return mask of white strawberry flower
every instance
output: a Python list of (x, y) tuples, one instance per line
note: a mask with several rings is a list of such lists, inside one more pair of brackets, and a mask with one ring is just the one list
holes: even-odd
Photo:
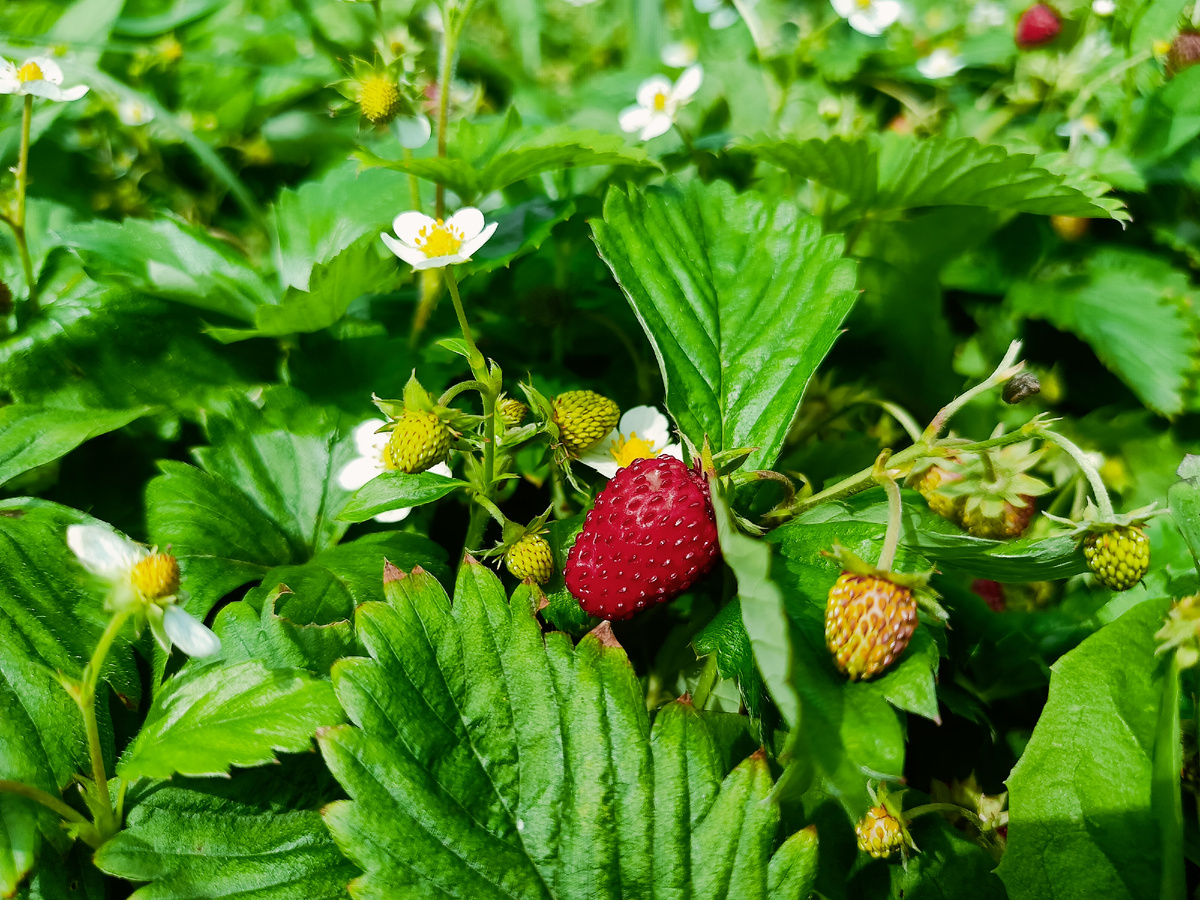
[(902, 11), (902, 4), (897, 0), (831, 0), (831, 4), (838, 15), (846, 20), (853, 29), (867, 36), (879, 36), (899, 18)]
[(1086, 139), (1098, 147), (1106, 147), (1109, 142), (1109, 137), (1095, 116), (1088, 114), (1060, 125), (1056, 130), (1057, 135), (1068, 138), (1069, 148), (1073, 148)]
[(945, 48), (937, 48), (928, 55), (917, 62), (916, 67), (920, 74), (927, 79), (933, 80), (954, 76), (965, 66), (965, 59)]
[(1093, 0), (1092, 7), (1093, 14), (1103, 17), (1111, 16), (1116, 10), (1116, 5), (1115, 0)]
[(0, 94), (30, 95), (54, 101), (74, 101), (84, 96), (90, 89), (85, 85), (77, 85), (67, 88), (62, 88), (63, 74), (58, 64), (48, 57), (39, 56), (28, 59), (20, 66), (6, 59), (0, 59)]
[(72, 525), (67, 527), (66, 542), (83, 567), (108, 586), (106, 610), (133, 615), (139, 628), (147, 619), (156, 640), (165, 652), (169, 652), (173, 644), (192, 657), (204, 657), (216, 654), (221, 646), (219, 638), (199, 620), (176, 604), (187, 594), (179, 590), (179, 568), (175, 557), (144, 547), (102, 525)]
[(980, 31), (989, 28), (1002, 26), (1007, 23), (1009, 16), (1008, 10), (1003, 3), (986, 1), (974, 4), (968, 17), (968, 27), (973, 30)]
[(692, 98), (702, 84), (703, 72), (701, 65), (692, 65), (684, 71), (674, 83), (663, 75), (654, 75), (642, 82), (636, 94), (637, 104), (628, 107), (619, 114), (619, 126), (626, 132), (640, 131), (639, 139), (645, 141), (661, 135), (671, 128), (678, 110)]
[(682, 460), (682, 450), (679, 443), (670, 444), (671, 426), (667, 418), (653, 406), (639, 406), (631, 409), (623, 414), (617, 427), (597, 445), (580, 457), (580, 462), (592, 468), (607, 478), (612, 478), (619, 470), (642, 458), (654, 459), (665, 454)]
[(142, 100), (134, 97), (128, 97), (119, 101), (116, 108), (117, 115), (122, 124), (129, 127), (135, 127), (147, 124), (153, 121), (156, 115), (154, 109)]
[(400, 214), (393, 221), (394, 238), (385, 232), (380, 237), (393, 253), (416, 270), (439, 268), (469, 261), (471, 257), (492, 235), (499, 224), (494, 222), (486, 226), (483, 214), (477, 208), (465, 207), (446, 220), (436, 219), (417, 211), (408, 211)]
[[(386, 462), (386, 451), (391, 433), (378, 431), (387, 423), (380, 419), (370, 419), (359, 425), (353, 433), (358, 457), (346, 464), (340, 471), (337, 479), (340, 486), (347, 491), (356, 491), (382, 473), (395, 469)], [(384, 523), (395, 523), (407, 518), (411, 511), (411, 507), (380, 512), (373, 520)], [(449, 477), (453, 474), (447, 463), (440, 463), (427, 470), (432, 473)]]

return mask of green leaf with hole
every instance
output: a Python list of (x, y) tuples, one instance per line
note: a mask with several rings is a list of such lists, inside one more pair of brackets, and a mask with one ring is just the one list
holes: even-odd
[(844, 257), (841, 235), (823, 235), (818, 219), (804, 216), (792, 201), (749, 193), (738, 195), (730, 185), (718, 182), (706, 186), (694, 181), (645, 190), (611, 188), (606, 198), (603, 220), (591, 223), (599, 250), (631, 304), (655, 352), (666, 386), (666, 405), (685, 435), (699, 447), (707, 435), (716, 450), (754, 447), (746, 468), (768, 468), (776, 459), (810, 377), (831, 348), (856, 298), (854, 262)]

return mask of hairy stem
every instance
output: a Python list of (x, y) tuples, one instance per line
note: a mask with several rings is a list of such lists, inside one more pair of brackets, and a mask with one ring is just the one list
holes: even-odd
[(890, 571), (895, 559), (902, 525), (902, 501), (899, 487), (894, 479), (885, 473), (879, 480), (887, 493), (888, 503), (888, 518), (884, 544), (876, 567), (883, 571)]
[(96, 712), (96, 691), (103, 664), (112, 645), (130, 614), (123, 611), (114, 614), (100, 638), (89, 662), (83, 673), (83, 679), (76, 701), (83, 717), (88, 741), (93, 776), (97, 789), (98, 799), (103, 803), (104, 820), (96, 823), (101, 832), (114, 833), (117, 827), (115, 815), (110, 798)]
[(1064, 436), (1047, 428), (1039, 429), (1039, 435), (1044, 439), (1058, 446), (1071, 456), (1089, 482), (1098, 509), (1102, 519), (1111, 520), (1114, 516), (1114, 510), (1106, 488), (1098, 472), (1080, 448)]
[(463, 337), (468, 347), (470, 354), (468, 361), (477, 379), (483, 380), (484, 374), (480, 371), (484, 365), (484, 360), (475, 343), (467, 320), (458, 289), (455, 277), (450, 267), (445, 267), (445, 279), (452, 298), (453, 303)]
[(63, 820), (78, 824), (87, 824), (87, 819), (60, 799), (38, 788), (20, 782), (5, 780), (0, 780), (0, 793), (9, 793), (27, 798), (38, 803), (59, 815)]
[(1013, 341), (1002, 361), (987, 379), (953, 400), (938, 413), (926, 429), (923, 436), (925, 441), (931, 443), (937, 438), (953, 416), (974, 398), (988, 391), (1017, 374), (1023, 364), (1016, 361), (1021, 348), (1021, 341)]
[(16, 218), (12, 225), (23, 269), (28, 290), (24, 319), (28, 321), (36, 315), (38, 309), (37, 288), (31, 257), (28, 247), (26, 233), (26, 200), (28, 181), (28, 164), (31, 136), (31, 129), (33, 105), (33, 95), (26, 95), (24, 99), (18, 167), (16, 174), (17, 200)]

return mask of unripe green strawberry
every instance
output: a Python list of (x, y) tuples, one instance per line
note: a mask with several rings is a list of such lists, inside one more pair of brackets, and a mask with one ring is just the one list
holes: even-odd
[(535, 534), (526, 534), (505, 552), (505, 562), (509, 572), (519, 579), (523, 580), (530, 578), (539, 584), (546, 584), (554, 574), (553, 556), (549, 543), (542, 537)]
[(854, 680), (873, 677), (891, 665), (906, 649), (917, 624), (917, 606), (912, 590), (879, 576), (861, 575), (843, 571), (829, 592), (825, 618), (825, 638), (839, 670)]
[(1083, 550), (1088, 566), (1100, 583), (1116, 591), (1128, 590), (1137, 584), (1148, 571), (1150, 558), (1150, 546), (1149, 541), (1142, 529), (1135, 526), (1121, 526), (1106, 531), (1088, 533), (1084, 539)]
[(448, 426), (434, 413), (411, 409), (406, 409), (395, 422), (385, 455), (385, 465), (408, 474), (422, 472), (445, 460), (449, 450), (451, 434)]
[(570, 453), (578, 455), (594, 447), (618, 425), (621, 411), (615, 402), (597, 393), (587, 390), (564, 392), (555, 398), (553, 420), (560, 430), (560, 437), (563, 444)]
[(516, 427), (523, 421), (528, 412), (528, 405), (512, 397), (504, 397), (499, 400), (497, 408), (503, 422), (509, 427)]
[(1010, 502), (1002, 502), (999, 515), (988, 516), (983, 506), (964, 506), (960, 519), (962, 527), (976, 537), (1003, 540), (1017, 537), (1025, 531), (1036, 512), (1036, 499), (1029, 495), (1022, 495), (1020, 499), (1024, 501), (1024, 506), (1018, 506)]
[(862, 819), (856, 824), (855, 829), (859, 849), (878, 859), (885, 858), (904, 847), (905, 839), (900, 821), (883, 806), (876, 806), (869, 809)]

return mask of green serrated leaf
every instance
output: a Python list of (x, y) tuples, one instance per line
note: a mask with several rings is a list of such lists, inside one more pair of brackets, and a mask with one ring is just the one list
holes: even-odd
[(157, 692), (142, 729), (118, 762), (117, 775), (128, 781), (140, 778), (168, 778), (173, 774), (208, 776), (229, 774), (231, 766), (256, 766), (275, 760), (275, 751), (298, 752), (308, 749), (315, 731), (342, 721), (342, 714), (330, 685), (300, 670), (273, 669), (255, 660), (230, 665), (190, 663)]
[(1162, 835), (1151, 804), (1153, 755), (1161, 681), (1165, 667), (1155, 658), (1155, 635), (1169, 606), (1164, 599), (1142, 602), (1055, 663), (1049, 698), (1027, 747), (1008, 781), (1010, 800), (1008, 846), (998, 871), (1012, 900), (1023, 900), (1057, 895), (1104, 896), (1119, 900), (1148, 900), (1159, 897)]
[(311, 623), (300, 624), (275, 613), (277, 598), (272, 595), (264, 602), (260, 611), (256, 612), (251, 604), (241, 601), (228, 604), (218, 615), (213, 627), (221, 642), (220, 658), (228, 663), (259, 659), (273, 668), (305, 669), (316, 675), (327, 676), (336, 659), (358, 654), (358, 647), (351, 622), (347, 619), (320, 625)]
[(383, 512), (396, 509), (416, 507), (433, 502), (457, 490), (469, 487), (467, 482), (430, 472), (424, 472), (412, 474), (400, 472), (385, 472), (370, 481), (356, 492), (339, 514), (339, 519), (350, 522), (364, 522)]
[(558, 127), (539, 132), (520, 128), (519, 121), (498, 118), (488, 122), (460, 123), (448, 157), (435, 157), (407, 160), (382, 158), (368, 151), (358, 151), (355, 156), (365, 168), (385, 167), (443, 184), (470, 204), (480, 197), (541, 173), (583, 166), (656, 166), (643, 149), (630, 146), (618, 135)]
[(853, 261), (842, 258), (842, 237), (822, 234), (816, 218), (803, 218), (794, 203), (749, 193), (738, 196), (728, 184), (688, 182), (645, 191), (611, 189), (606, 197), (604, 220), (591, 223), (598, 247), (635, 311), (655, 351), (666, 387), (666, 405), (685, 435), (699, 447), (708, 436), (716, 450), (755, 446), (746, 467), (767, 468), (775, 461), (809, 378), (831, 347), (855, 299)]
[(14, 404), (0, 408), (0, 431), (4, 436), (3, 447), (0, 451), (0, 485), (23, 473), (61, 458), (87, 440), (120, 428), (150, 412), (150, 407), (141, 406), (120, 410), (55, 408), (24, 404)]
[(303, 565), (277, 567), (266, 573), (260, 586), (248, 593), (245, 600), (256, 609), (261, 609), (273, 592), (285, 585), (289, 591), (278, 598), (276, 611), (299, 625), (326, 625), (350, 619), (355, 609), (364, 602), (380, 599), (380, 582), (386, 561), (404, 568), (420, 566), (439, 577), (448, 577), (444, 550), (426, 537), (411, 533), (391, 531), (368, 535), (324, 551)]
[(1183, 308), (1195, 300), (1187, 276), (1162, 259), (1137, 250), (1107, 246), (1096, 251), (1078, 270), (1048, 270), (1042, 277), (1014, 285), (1007, 296), (1011, 309), (1018, 315), (1047, 320), (1057, 328), (1074, 333), (1090, 345), (1100, 360), (1130, 387), (1147, 406), (1164, 415), (1175, 415), (1184, 409), (1184, 392), (1192, 366), (1200, 354), (1200, 348), (1186, 321)]
[(1057, 173), (1043, 166), (1032, 154), (1010, 154), (1001, 146), (980, 144), (976, 139), (908, 138), (888, 135), (880, 139), (836, 137), (795, 142), (759, 142), (747, 148), (766, 161), (844, 194), (854, 207), (882, 210), (897, 210), (936, 206), (977, 206), (1039, 214), (1113, 218), (1128, 222), (1129, 216), (1120, 200), (1101, 196), (1109, 187), (1084, 175)]
[(742, 701), (750, 715), (756, 718), (761, 715), (766, 690), (756, 664), (752, 647), (743, 621), (742, 604), (740, 599), (735, 598), (724, 606), (713, 619), (697, 634), (692, 643), (698, 655), (716, 654), (719, 674), (722, 678), (736, 680), (742, 697)]
[(639, 896), (765, 897), (779, 812), (769, 797), (771, 778), (764, 758), (756, 753), (727, 775), (704, 719), (687, 702), (670, 704), (650, 723), (641, 687), (624, 652), (603, 628), (573, 647), (563, 634), (543, 635), (524, 587), (509, 602), (496, 575), (469, 559), (460, 569), (453, 606), (433, 577), (419, 571), (388, 578), (387, 601), (360, 607), (355, 624), (371, 658), (343, 660), (334, 667), (334, 686), (354, 725), (325, 730), (319, 739), (326, 762), (352, 798), (326, 809), (326, 820), (339, 845), (366, 872), (352, 887), (358, 896), (380, 897), (439, 890), (443, 885), (474, 898), (544, 898), (548, 900), (601, 900)]
[(202, 231), (170, 219), (150, 221), (131, 218), (120, 223), (96, 222), (76, 226), (60, 235), (63, 243), (79, 254), (89, 274), (98, 280), (118, 281), (144, 293), (243, 321), (253, 321), (258, 306), (275, 302), (275, 294), (248, 262), (230, 246), (209, 236)]
[(287, 797), (286, 789), (262, 777), (263, 772), (237, 772), (230, 783), (180, 780), (156, 786), (135, 796), (123, 830), (95, 855), (96, 866), (108, 874), (144, 885), (132, 894), (133, 900), (185, 900), (253, 897), (264, 900), (347, 900), (347, 885), (357, 871), (337, 850), (315, 807), (321, 798), (312, 776), (302, 772), (291, 774), (303, 787), (300, 798)]

